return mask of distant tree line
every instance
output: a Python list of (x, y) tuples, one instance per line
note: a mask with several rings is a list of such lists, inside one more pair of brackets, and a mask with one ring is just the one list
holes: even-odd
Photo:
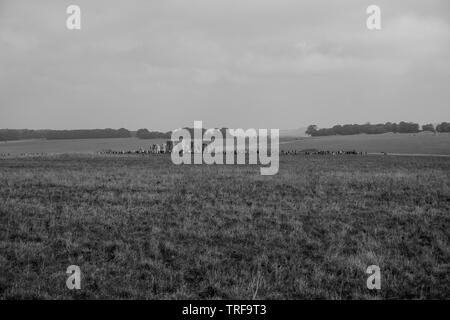
[[(154, 131), (150, 131), (147, 129), (139, 129), (136, 133), (136, 137), (140, 138), (141, 139), (170, 139), (171, 137), (172, 132), (170, 131), (165, 133), (161, 132)], [(184, 127), (183, 129), (187, 130), (190, 134), (191, 137), (194, 138), (194, 128)], [(220, 128), (216, 130), (219, 130), (222, 134), (222, 136), (226, 136), (227, 128)], [(203, 128), (202, 127), (202, 131), (201, 135), (203, 136), (205, 133), (207, 129)]]
[(171, 135), (171, 132), (166, 132), (166, 133), (155, 131), (150, 131), (147, 129), (138, 129), (136, 133), (136, 137), (140, 139), (170, 139)]
[(331, 128), (323, 128), (319, 129), (316, 125), (309, 125), (305, 133), (311, 136), (320, 136), (343, 135), (368, 134), (398, 133), (417, 133), (422, 131), (439, 132), (450, 132), (450, 124), (446, 122), (441, 123), (435, 127), (433, 124), (424, 124), (421, 131), (419, 124), (410, 122), (403, 122), (397, 123), (388, 122), (384, 124), (372, 124), (368, 123), (360, 125), (361, 124), (354, 124), (336, 125)]
[[(41, 130), (19, 129), (0, 129), (0, 141), (9, 141), (31, 139), (46, 139), (50, 140), (65, 139), (87, 139), (110, 138), (129, 138), (135, 136), (140, 139), (170, 139), (171, 132), (150, 131), (147, 129), (140, 129), (134, 133), (124, 128), (116, 129), (109, 129), (64, 130)], [(379, 134), (391, 132), (394, 133), (416, 133), (421, 131), (438, 132), (450, 132), (450, 123), (443, 122), (435, 126), (431, 124), (422, 125), (421, 130), (418, 123), (406, 122), (394, 123), (388, 122), (384, 124), (372, 124), (368, 123), (360, 125), (356, 124), (336, 125), (331, 128), (323, 128), (319, 129), (316, 125), (311, 125), (307, 128), (306, 134), (312, 136), (350, 135), (365, 133), (366, 134)], [(194, 136), (194, 128), (185, 128), (190, 132), (192, 137)], [(226, 128), (219, 128), (224, 136), (227, 130)], [(207, 130), (203, 128), (202, 135)]]
[(20, 130), (14, 129), (0, 129), (0, 141), (12, 141), (16, 140), (33, 139), (41, 139), (45, 138), (45, 135), (48, 130), (32, 130), (24, 129)]
[(450, 132), (450, 123), (444, 122), (442, 122), (442, 123), (436, 126), (436, 131), (439, 132)]
[(127, 138), (131, 137), (131, 132), (128, 130), (123, 128), (117, 129), (112, 129), (108, 128), (106, 129), (102, 129), (80, 130), (50, 130), (47, 134), (45, 138), (50, 140), (61, 139), (83, 139), (106, 138)]
[(0, 129), (0, 141), (8, 141), (30, 139), (46, 139), (50, 140), (63, 139), (83, 139), (106, 138), (127, 138), (132, 136), (130, 131), (124, 128), (118, 129), (111, 129), (99, 129), (77, 130), (39, 130), (17, 129)]

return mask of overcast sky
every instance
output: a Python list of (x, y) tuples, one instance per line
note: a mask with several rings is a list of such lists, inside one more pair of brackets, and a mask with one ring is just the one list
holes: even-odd
[[(397, 121), (431, 122), (450, 121), (450, 1), (446, 0), (349, 0), (343, 1), (325, 0), (119, 0), (62, 0), (46, 1), (0, 0), (0, 128), (84, 128), (125, 127), (129, 129), (145, 128), (168, 131), (183, 126), (192, 126), (194, 120), (202, 120), (207, 127), (279, 128), (290, 129), (316, 124), (323, 128), (334, 124)], [(72, 32), (66, 28), (66, 7), (71, 4), (80, 5), (82, 12), (82, 30)], [(382, 31), (369, 31), (366, 27), (366, 9), (371, 3), (381, 6)]]

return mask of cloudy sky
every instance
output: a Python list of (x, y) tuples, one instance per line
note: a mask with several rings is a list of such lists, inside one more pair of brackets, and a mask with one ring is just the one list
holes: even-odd
[[(340, 123), (353, 123), (397, 121), (433, 122), (450, 121), (450, 0), (345, 0), (133, 0), (59, 0), (47, 1), (0, 0), (0, 128), (89, 128), (106, 127), (135, 129), (143, 127), (166, 131), (183, 126), (192, 126), (194, 120), (203, 120), (205, 126), (214, 126), (294, 129), (314, 123), (322, 127)], [(82, 12), (82, 31), (71, 31), (66, 28), (66, 8), (71, 4), (80, 5)], [(381, 6), (382, 31), (369, 31), (366, 27), (366, 7), (372, 4)]]

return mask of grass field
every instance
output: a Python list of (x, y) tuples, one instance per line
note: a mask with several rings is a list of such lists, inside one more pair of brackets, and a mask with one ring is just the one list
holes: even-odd
[(385, 152), (399, 154), (435, 154), (450, 155), (450, 133), (441, 133), (434, 135), (432, 133), (424, 132), (416, 134), (395, 134), (391, 133), (376, 135), (369, 135), (331, 136), (294, 139), (281, 139), (280, 150), (303, 150), (308, 149), (329, 150), (333, 151), (342, 150), (353, 150), (372, 153), (380, 153)]
[[(127, 298), (284, 299), (313, 298), (347, 299), (450, 298), (450, 160), (446, 158), (422, 157), (342, 156), (286, 156), (281, 158), (279, 175), (261, 177), (258, 166), (173, 166), (168, 155), (112, 157), (62, 155), (53, 157), (8, 159), (0, 161), (0, 298)], [(82, 273), (82, 289), (71, 291), (66, 288), (66, 268), (73, 264), (80, 266)], [(373, 264), (381, 267), (381, 290), (369, 291), (366, 286), (366, 267)]]
[(152, 144), (160, 144), (166, 141), (162, 139), (150, 139), (146, 140), (135, 138), (112, 138), (108, 139), (86, 139), (64, 140), (25, 140), (4, 142), (0, 142), (0, 154), (6, 154), (19, 155), (22, 153), (43, 153), (47, 154), (62, 153), (95, 153), (104, 150), (112, 149), (113, 150), (137, 150), (140, 148), (144, 148), (148, 149)]
[[(354, 150), (365, 152), (382, 153), (380, 152), (411, 154), (439, 154), (450, 155), (450, 134), (446, 133), (442, 133), (435, 135), (431, 133), (421, 133), (417, 134), (391, 134), (369, 135), (338, 136), (298, 138), (280, 137), (280, 150), (303, 150), (307, 149), (330, 150)], [(115, 138), (110, 139), (92, 139), (70, 140), (28, 140), (20, 141), (0, 142), (0, 155), (4, 154), (19, 155), (22, 153), (43, 153), (47, 154), (64, 153), (95, 153), (100, 151), (109, 149), (116, 150), (136, 150), (140, 148), (148, 149), (152, 144), (165, 142), (165, 140), (159, 139), (142, 140), (137, 138)]]

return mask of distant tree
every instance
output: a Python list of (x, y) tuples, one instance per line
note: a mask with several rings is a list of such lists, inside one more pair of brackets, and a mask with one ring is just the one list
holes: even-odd
[(1, 131), (0, 129), (0, 140), (3, 141), (8, 141), (19, 140), (20, 138), (19, 130), (6, 129), (2, 129)]
[(402, 133), (415, 133), (419, 132), (419, 125), (415, 123), (405, 122), (404, 123), (403, 121), (399, 123), (399, 132)]
[(424, 124), (426, 125), (422, 125), (422, 131), (436, 132), (436, 130), (433, 124)]
[(317, 127), (318, 129), (317, 125), (310, 125), (305, 132), (307, 135), (314, 136), (317, 134)]
[(386, 122), (384, 126), (386, 130), (386, 132), (388, 132), (397, 133), (398, 131), (398, 125), (395, 123), (387, 122), (387, 124)]
[(340, 125), (336, 125), (332, 127), (332, 129), (334, 133), (335, 134), (340, 135), (345, 134), (345, 132), (344, 128)]
[(128, 130), (124, 128), (121, 128), (117, 130), (117, 133), (118, 137), (125, 138), (131, 137), (131, 132)]
[(137, 138), (142, 139), (149, 139), (150, 134), (149, 130), (144, 128), (145, 129), (141, 129), (137, 130), (136, 135)]
[(442, 123), (436, 126), (436, 131), (439, 132), (450, 132), (450, 123), (444, 122), (442, 122)]

